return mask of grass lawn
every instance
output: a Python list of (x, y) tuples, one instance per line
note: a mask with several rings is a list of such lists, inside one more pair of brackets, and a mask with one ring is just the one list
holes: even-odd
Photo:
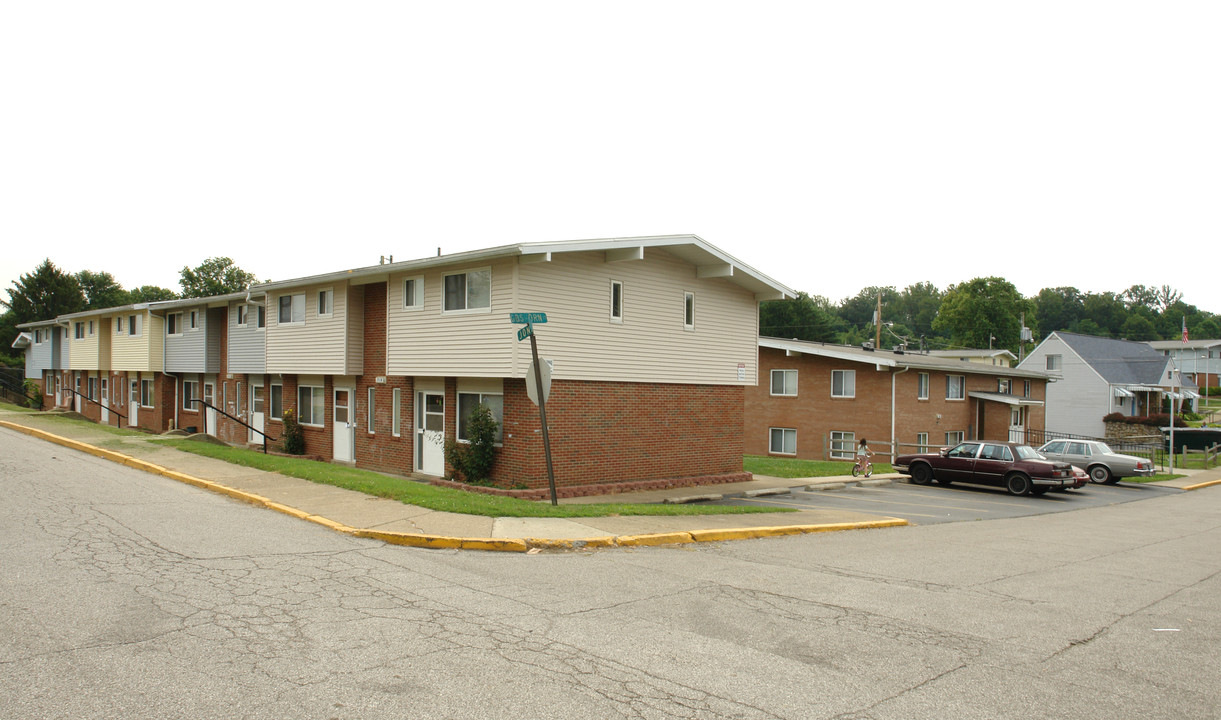
[[(744, 470), (757, 474), (783, 478), (821, 477), (850, 475), (854, 462), (842, 461), (821, 461), (746, 455), (744, 459)], [(874, 474), (894, 472), (892, 466), (888, 463), (874, 462)]]
[(264, 454), (256, 451), (181, 439), (160, 441), (181, 450), (244, 466), (278, 473), (318, 483), (331, 485), (438, 511), (497, 517), (601, 517), (625, 515), (680, 516), (742, 514), (754, 512), (791, 511), (785, 508), (680, 504), (616, 504), (608, 503), (551, 505), (549, 501), (533, 501), (437, 487), (420, 482), (387, 476), (377, 472), (317, 461)]

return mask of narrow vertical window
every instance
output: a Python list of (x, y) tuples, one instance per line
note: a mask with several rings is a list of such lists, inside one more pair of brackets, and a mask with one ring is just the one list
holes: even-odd
[(333, 289), (325, 289), (318, 292), (318, 302), (317, 307), (318, 315), (324, 317), (330, 317), (333, 313)]
[(695, 297), (694, 293), (686, 292), (684, 302), (684, 328), (690, 330), (694, 330), (695, 318)]
[(369, 434), (375, 434), (375, 388), (369, 387), (367, 393), (367, 429)]
[(401, 388), (394, 388), (392, 392), (392, 435), (398, 438), (401, 434)]
[(619, 281), (611, 281), (611, 287), (610, 310), (610, 317), (613, 322), (622, 322), (623, 318), (623, 284)]

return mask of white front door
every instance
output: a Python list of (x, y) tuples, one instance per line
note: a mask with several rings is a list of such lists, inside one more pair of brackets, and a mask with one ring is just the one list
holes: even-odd
[(350, 462), (354, 461), (354, 436), (353, 413), (351, 405), (354, 392), (353, 388), (347, 387), (334, 387), (333, 392), (333, 456), (335, 460)]
[(208, 404), (205, 407), (205, 432), (214, 437), (218, 436), (218, 414), (213, 407), (208, 407), (208, 405), (215, 406), (215, 385), (214, 381), (205, 381), (203, 387), (203, 401)]
[(76, 394), (74, 394), (74, 408), (77, 413), (81, 412), (83, 403), (80, 393), (82, 389), (82, 382), (79, 374), (75, 376), (75, 386)]
[(100, 420), (102, 424), (107, 424), (109, 416), (109, 398), (108, 394), (109, 390), (108, 379), (107, 375), (100, 378), (100, 396), (99, 400), (101, 407), (101, 411)]
[(138, 426), (138, 412), (140, 405), (140, 383), (138, 379), (134, 379), (130, 381), (130, 391), (128, 409), (128, 422), (130, 426)]
[(1026, 444), (1024, 416), (1025, 414), (1024, 408), (1018, 406), (1011, 408), (1011, 418), (1009, 430), (1009, 441)]
[(440, 476), (445, 473), (444, 444), (444, 393), (420, 392), (417, 395), (417, 411), (416, 446), (417, 470), (426, 474)]
[(249, 425), (253, 428), (248, 432), (249, 442), (262, 444), (263, 440), (262, 432), (264, 428), (264, 385), (251, 384), (249, 405), (250, 411)]

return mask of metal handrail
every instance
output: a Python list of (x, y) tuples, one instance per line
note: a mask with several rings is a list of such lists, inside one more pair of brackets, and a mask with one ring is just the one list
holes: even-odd
[[(269, 436), (264, 432), (248, 424), (244, 421), (230, 414), (218, 407), (201, 399), (193, 398), (189, 402), (201, 404), (207, 408), (212, 409), (252, 431), (260, 434), (263, 439), (263, 453), (267, 454), (267, 440), (275, 441), (279, 438)], [(207, 434), (207, 415), (205, 411), (203, 415), (203, 421), (204, 433)]]
[[(116, 409), (108, 405), (104, 406), (98, 401), (72, 388), (64, 388), (65, 390), (86, 400), (87, 401), (107, 410), (108, 414), (111, 413), (127, 421), (127, 416)], [(122, 427), (122, 425), (116, 423), (116, 427)]]

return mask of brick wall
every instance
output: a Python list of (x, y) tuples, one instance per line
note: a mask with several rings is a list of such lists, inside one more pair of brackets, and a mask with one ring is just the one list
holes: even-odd
[[(405, 475), (413, 472), (413, 383), (411, 378), (386, 376), (386, 334), (387, 284), (381, 283), (364, 286), (364, 342), (362, 374), (357, 378), (355, 403), (357, 426), (355, 434), (355, 457), (357, 466)], [(400, 437), (393, 436), (393, 394), (395, 389), (399, 389)], [(374, 417), (371, 429), (368, 420), (368, 401), (370, 388), (374, 395)]]
[[(769, 455), (769, 428), (789, 428), (797, 430), (797, 457), (808, 459), (827, 459), (828, 439), (832, 431), (853, 433), (856, 441), (866, 437), (875, 451), (887, 451), (891, 433), (891, 368), (875, 369), (874, 365), (809, 355), (788, 358), (783, 351), (760, 347), (760, 385), (746, 388), (743, 434), (746, 454)], [(968, 440), (979, 433), (979, 406), (983, 407), (983, 439), (1008, 440), (1010, 405), (973, 399), (946, 400), (946, 371), (912, 369), (895, 374), (895, 435), (898, 443), (914, 446), (920, 433), (928, 433), (928, 443), (936, 448), (944, 444), (946, 433), (961, 431)], [(772, 396), (770, 382), (772, 369), (798, 370), (798, 392), (796, 396)], [(831, 398), (832, 370), (855, 370), (855, 393), (853, 398)], [(952, 374), (965, 376), (966, 391), (997, 392), (997, 378), (1006, 377), (1000, 367), (1001, 375)], [(1027, 410), (1026, 428), (1044, 428), (1044, 408), (1030, 406)], [(928, 399), (918, 399), (919, 372), (929, 373)], [(1031, 380), (1031, 398), (1045, 400), (1045, 381)], [(1014, 393), (1023, 393), (1023, 380), (1013, 380)]]

